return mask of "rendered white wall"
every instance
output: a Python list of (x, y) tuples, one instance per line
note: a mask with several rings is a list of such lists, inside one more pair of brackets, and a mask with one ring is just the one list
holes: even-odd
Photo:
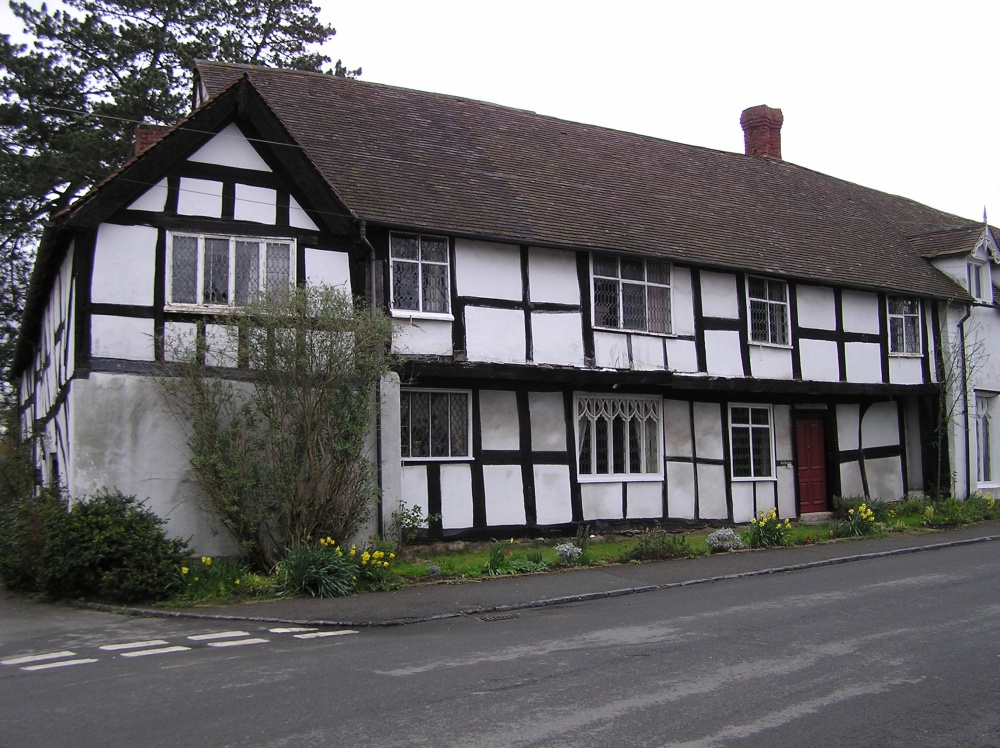
[(483, 450), (517, 450), (520, 445), (518, 414), (516, 396), (514, 392), (484, 390), (479, 393), (479, 400), (482, 446)]
[(183, 177), (180, 181), (178, 200), (178, 215), (202, 216), (216, 218), (222, 218), (222, 194), (223, 186), (222, 182)]
[(845, 290), (842, 293), (842, 310), (844, 330), (847, 332), (877, 334), (879, 330), (879, 312), (878, 297), (873, 293)]
[(393, 353), (435, 355), (451, 355), (453, 350), (452, 341), (452, 322), (443, 320), (403, 319), (396, 319), (396, 328), (392, 346)]
[(340, 286), (348, 293), (352, 292), (350, 280), (350, 268), (349, 255), (345, 252), (337, 252), (306, 247), (305, 252), (305, 272), (308, 285), (315, 286), (319, 285)]
[(666, 466), (667, 497), (668, 507), (667, 517), (681, 519), (695, 519), (695, 467), (693, 463), (668, 462)]
[(237, 125), (230, 124), (218, 133), (190, 157), (190, 161), (261, 171), (270, 172), (271, 170), (243, 134)]
[(557, 392), (530, 392), (529, 399), (530, 423), (532, 446), (532, 451), (550, 451), (559, 452), (567, 449), (567, 434), (563, 395)]
[(800, 337), (798, 346), (802, 379), (809, 381), (839, 381), (838, 347), (835, 341), (816, 340)]
[(663, 338), (638, 334), (632, 336), (632, 368), (638, 370), (662, 370), (665, 366), (665, 360)]
[(162, 179), (129, 205), (129, 209), (134, 210), (154, 212), (161, 212), (165, 209), (166, 201), (168, 194), (168, 185), (166, 179)]
[(513, 310), (473, 307), (468, 307), (465, 311), (467, 354), (469, 361), (525, 363), (526, 343), (525, 339), (524, 316), (521, 311)]
[(886, 501), (892, 501), (904, 496), (905, 492), (903, 485), (900, 458), (890, 458), (868, 459), (865, 463), (870, 495), (874, 498)]
[(695, 327), (692, 284), (690, 269), (674, 266), (671, 270), (671, 301), (672, 333), (676, 335), (695, 335)]
[(699, 516), (703, 519), (728, 519), (728, 510), (726, 496), (726, 485), (728, 480), (725, 467), (721, 465), (715, 465), (697, 464), (696, 472), (699, 488)]
[(155, 358), (153, 344), (154, 324), (152, 319), (131, 318), (103, 315), (91, 315), (91, 352), (94, 357), (125, 359), (139, 361), (151, 361)]
[(754, 508), (754, 482), (734, 481), (731, 486), (733, 510), (733, 521), (739, 523), (746, 523), (756, 515)]
[(876, 383), (882, 381), (881, 345), (874, 343), (848, 342), (844, 344), (846, 373), (847, 381), (853, 383)]
[(95, 303), (106, 303), (151, 306), (153, 302), (153, 292), (155, 265), (155, 253), (158, 235), (158, 229), (147, 226), (124, 226), (104, 223), (99, 226), (95, 244), (91, 290), (91, 300)]
[(473, 523), (472, 473), (470, 463), (442, 463), (440, 475), (441, 489), (441, 502), (442, 528), (447, 529), (456, 529), (471, 528)]
[(246, 221), (272, 225), (276, 224), (276, 208), (277, 192), (273, 189), (236, 183), (235, 188), (234, 219), (238, 221)]
[(662, 482), (632, 482), (627, 485), (627, 514), (629, 519), (653, 519), (663, 517)]
[(539, 248), (531, 248), (529, 255), (529, 297), (532, 302), (546, 302), (578, 305), (581, 301), (576, 268), (576, 257), (573, 252)]
[(923, 383), (923, 358), (893, 356), (889, 356), (889, 378), (891, 383), (896, 384), (918, 384)]
[(751, 345), (749, 348), (751, 368), (751, 376), (764, 379), (792, 379), (792, 351), (788, 349), (769, 346)]
[(319, 231), (318, 227), (294, 197), (290, 195), (289, 202), (289, 224), (293, 227), (300, 228), (312, 231)]
[(662, 404), (662, 410), (664, 433), (664, 452), (667, 457), (693, 457), (693, 446), (690, 421), (689, 405), (686, 401), (664, 400)]
[(669, 369), (677, 372), (692, 373), (698, 371), (697, 349), (694, 341), (666, 338), (665, 343), (667, 359), (666, 365)]
[(520, 465), (486, 465), (483, 467), (485, 490), (486, 516), (487, 524), (491, 526), (512, 525), (523, 525), (526, 521)]
[[(399, 510), (402, 499), (402, 473), (400, 427), (401, 423), (400, 406), (400, 379), (398, 374), (391, 372), (381, 378), (378, 388), (378, 425), (373, 426), (381, 440), (381, 462), (379, 466), (383, 528), (389, 528), (392, 523), (392, 513)], [(374, 464), (377, 454), (372, 457)]]
[(708, 317), (728, 318), (734, 319), (739, 317), (739, 302), (737, 292), (736, 277), (732, 275), (708, 271), (701, 271), (702, 310), (704, 315)]
[(837, 326), (835, 295), (833, 289), (824, 287), (799, 284), (796, 288), (796, 307), (798, 322), (801, 327), (828, 330), (836, 330)]
[(741, 352), (741, 336), (738, 331), (722, 330), (706, 330), (704, 334), (705, 339), (706, 359), (707, 370), (710, 375), (728, 377), (742, 377), (744, 373)]
[(852, 451), (860, 448), (859, 435), (860, 406), (853, 404), (836, 406), (837, 440), (840, 451)]
[(895, 402), (883, 402), (874, 404), (867, 409), (862, 419), (862, 444), (864, 448), (887, 446), (895, 446), (900, 444), (897, 409)]
[(584, 366), (584, 353), (582, 335), (581, 315), (577, 312), (569, 313), (535, 312), (531, 314), (533, 360), (537, 363), (579, 366)]
[(552, 525), (572, 522), (572, 510), (569, 466), (564, 465), (533, 465), (533, 473), (535, 489), (536, 516), (538, 525)]
[(595, 365), (600, 368), (626, 369), (630, 367), (630, 359), (628, 351), (628, 335), (624, 333), (614, 333), (602, 331), (594, 331), (595, 355)]
[(724, 436), (721, 419), (721, 406), (716, 403), (699, 403), (694, 403), (695, 445), (698, 458), (711, 459), (720, 459), (724, 458), (723, 443)]
[(426, 465), (410, 465), (404, 464), (401, 469), (401, 502), (410, 507), (418, 507), (425, 516), (428, 510), (427, 475)]
[(458, 295), (520, 301), (523, 295), (523, 286), (520, 265), (520, 251), (519, 246), (457, 239), (455, 245), (455, 266), (456, 290)]
[(583, 515), (584, 521), (599, 519), (609, 520), (614, 519), (623, 519), (622, 508), (622, 487), (620, 483), (586, 483), (581, 485), (581, 494)]

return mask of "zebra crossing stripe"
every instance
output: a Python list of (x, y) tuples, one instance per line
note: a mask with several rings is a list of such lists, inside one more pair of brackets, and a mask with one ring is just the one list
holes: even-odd
[(178, 652), (184, 651), (188, 651), (192, 648), (184, 646), (173, 646), (161, 648), (122, 652), (120, 656), (125, 657), (137, 657)]
[(244, 637), (249, 636), (249, 632), (245, 631), (228, 631), (222, 632), (188, 636), (187, 639), (193, 641), (207, 641), (219, 639), (229, 639), (239, 637)]
[(354, 630), (339, 630), (337, 631), (327, 631), (298, 634), (294, 634), (295, 638), (303, 639), (307, 639), (331, 637), (359, 633)]
[(269, 639), (259, 638), (251, 638), (247, 639), (243, 639), (211, 642), (207, 646), (219, 648), (240, 646), (261, 643), (266, 643), (270, 641)]
[(270, 633), (280, 634), (302, 632), (307, 632), (316, 631), (317, 629), (313, 627), (288, 627), (284, 628), (273, 628), (269, 629)]
[(96, 659), (75, 659), (27, 666), (20, 668), (25, 671), (36, 671), (92, 663), (99, 661)]
[(62, 651), (32, 655), (28, 655), (2, 660), (0, 660), (0, 665), (17, 665), (26, 663), (37, 662), (67, 657), (75, 656), (76, 653), (72, 651)]
[(134, 642), (100, 646), (99, 649), (103, 651), (116, 651), (132, 649), (149, 648), (168, 644), (167, 640), (147, 640), (149, 641)]

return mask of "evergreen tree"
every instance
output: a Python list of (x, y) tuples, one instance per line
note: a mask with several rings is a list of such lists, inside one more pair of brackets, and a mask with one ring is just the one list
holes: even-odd
[(200, 58), (324, 72), (350, 76), (361, 74), (360, 68), (352, 72), (315, 49), (336, 34), (334, 28), (319, 21), (314, 0), (57, 0), (57, 7), (34, 7), (26, 2), (10, 2), (10, 7), (23, 26), (30, 43), (15, 43), (6, 35), (0, 37), (0, 271), (0, 401), (12, 395), (6, 384), (24, 297), (27, 270), (45, 218), (70, 204), (82, 192), (123, 163), (132, 152), (134, 128), (139, 121), (172, 125), (190, 109), (192, 61)]

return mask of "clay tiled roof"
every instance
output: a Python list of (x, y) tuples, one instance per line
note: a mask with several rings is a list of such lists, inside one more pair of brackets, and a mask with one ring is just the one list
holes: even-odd
[(966, 296), (963, 290), (919, 256), (911, 239), (929, 232), (970, 227), (977, 223), (778, 160), (717, 151), (559, 119), (473, 100), (316, 74), (200, 62), (196, 71), (209, 96), (245, 74), (352, 212), (372, 223), (533, 244), (606, 249), (653, 255), (709, 267), (729, 267), (827, 283), (949, 298)]

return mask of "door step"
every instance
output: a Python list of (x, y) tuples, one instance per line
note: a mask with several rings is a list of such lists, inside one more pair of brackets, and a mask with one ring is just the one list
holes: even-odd
[(798, 520), (800, 524), (811, 525), (817, 525), (829, 521), (833, 516), (833, 512), (814, 512), (810, 513), (805, 513), (800, 515)]

